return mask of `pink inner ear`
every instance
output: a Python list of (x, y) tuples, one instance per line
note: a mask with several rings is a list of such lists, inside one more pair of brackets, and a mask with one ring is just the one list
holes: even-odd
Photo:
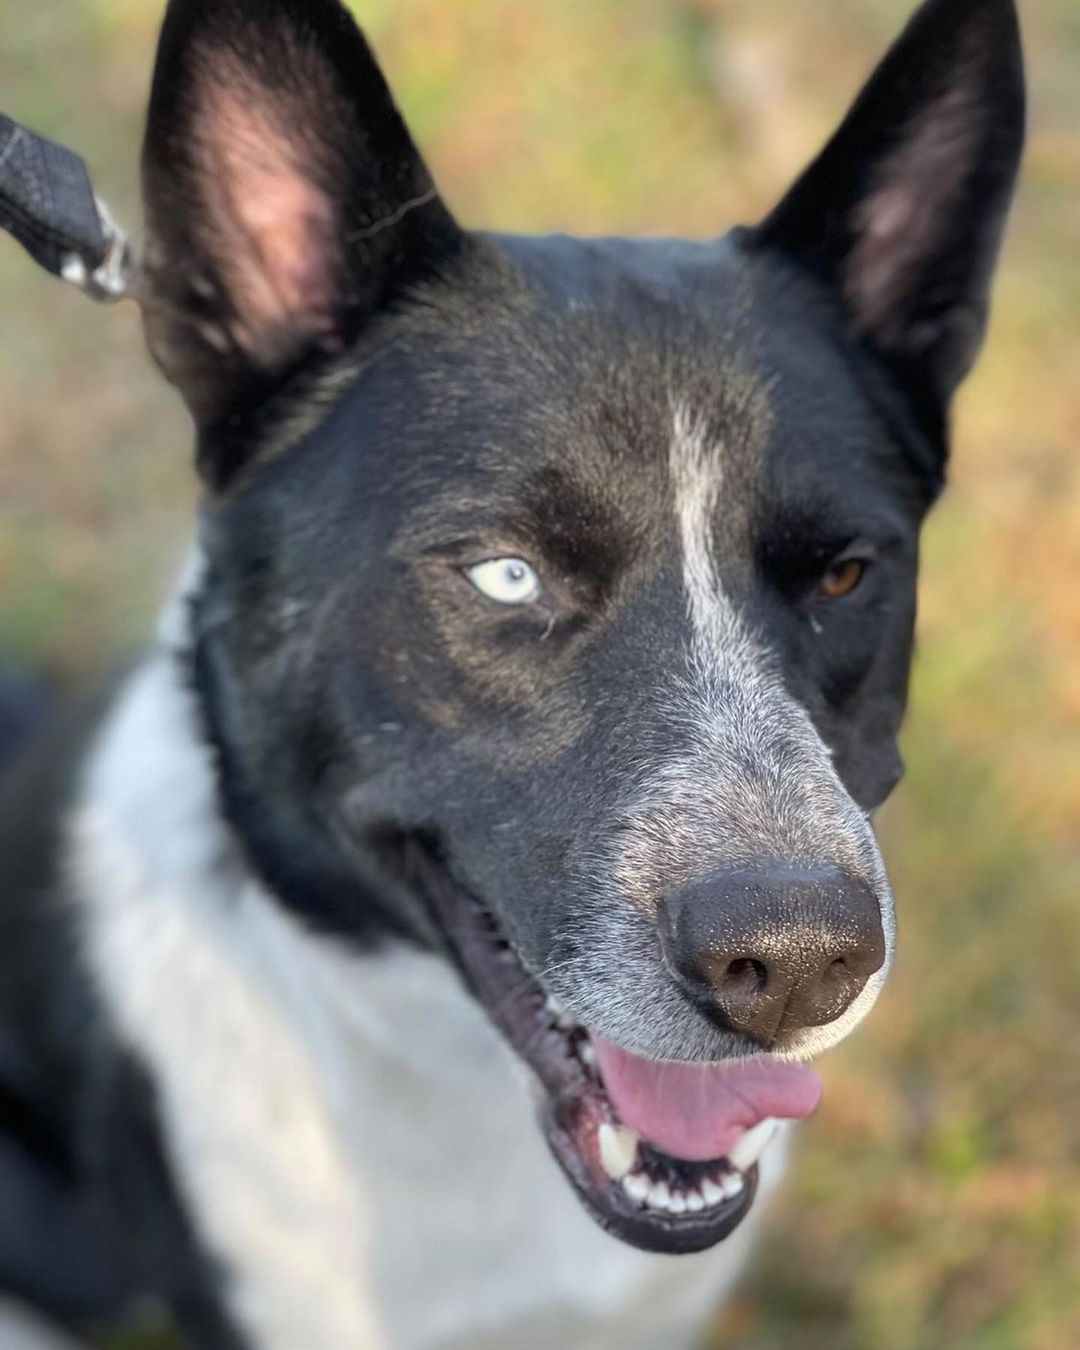
[(253, 359), (272, 364), (298, 341), (314, 339), (334, 346), (340, 259), (334, 205), (300, 163), (304, 150), (302, 138), (290, 139), (265, 101), (265, 90), (247, 99), (238, 81), (230, 89), (218, 84), (203, 115), (200, 142), (209, 163), (207, 194), (212, 233), (211, 247), (222, 268), (222, 277), (235, 314), (232, 337)]
[(910, 298), (924, 283), (923, 268), (937, 254), (941, 233), (947, 226), (953, 200), (963, 193), (966, 175), (975, 152), (972, 118), (966, 115), (971, 92), (961, 84), (946, 91), (907, 131), (896, 150), (879, 166), (873, 187), (861, 205), (855, 223), (858, 240), (850, 258), (845, 290), (861, 332), (871, 333), (886, 345), (899, 339), (907, 324)]

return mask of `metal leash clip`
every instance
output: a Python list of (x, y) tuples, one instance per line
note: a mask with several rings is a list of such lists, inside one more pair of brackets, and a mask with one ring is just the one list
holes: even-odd
[(135, 253), (129, 237), (116, 222), (104, 201), (94, 196), (102, 231), (107, 241), (105, 257), (92, 271), (80, 253), (72, 252), (63, 261), (60, 273), (61, 278), (80, 289), (92, 299), (101, 303), (112, 303), (130, 296), (136, 269)]
[(94, 190), (84, 161), (72, 151), (32, 132), (0, 113), (0, 228), (9, 232), (44, 269), (75, 286), (95, 301), (110, 303), (132, 295), (137, 266), (131, 242)]

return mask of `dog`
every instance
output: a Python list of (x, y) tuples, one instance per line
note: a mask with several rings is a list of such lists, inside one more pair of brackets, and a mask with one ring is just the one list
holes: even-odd
[(0, 818), (5, 876), (0, 1034), (0, 1288), (57, 1324), (77, 1328), (151, 1295), (166, 1304), (192, 1346), (289, 1350), (667, 1350), (692, 1344), (743, 1265), (762, 1197), (780, 1175), (786, 1131), (816, 1108), (822, 1085), (806, 1061), (843, 1039), (874, 1005), (894, 955), (894, 908), (870, 819), (902, 774), (896, 745), (911, 661), (919, 527), (945, 479), (950, 398), (976, 358), (1022, 148), (1025, 88), (1012, 0), (926, 0), (815, 162), (760, 224), (708, 241), (510, 237), (461, 229), (437, 192), (364, 39), (338, 0), (170, 0), (161, 39), (144, 149), (145, 251), (138, 296), (153, 357), (192, 410), (203, 493), (193, 557), (153, 644), (107, 699), (10, 762)]

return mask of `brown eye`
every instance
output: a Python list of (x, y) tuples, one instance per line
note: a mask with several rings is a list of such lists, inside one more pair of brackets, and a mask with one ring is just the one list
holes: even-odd
[(860, 583), (865, 575), (867, 564), (859, 559), (852, 558), (837, 563), (821, 576), (818, 586), (819, 592), (824, 598), (833, 600), (842, 598), (852, 593)]

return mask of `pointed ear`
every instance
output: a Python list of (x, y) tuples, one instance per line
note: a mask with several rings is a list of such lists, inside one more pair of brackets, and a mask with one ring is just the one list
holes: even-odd
[(813, 271), (838, 291), (853, 331), (890, 366), (915, 405), (921, 422), (937, 437), (943, 436), (948, 400), (978, 355), (988, 316), (990, 283), (1018, 170), (1024, 134), (1025, 104), (1021, 43), (1013, 0), (927, 0), (870, 80), (833, 139), (769, 217), (748, 238), (759, 246), (779, 249)]
[(161, 39), (144, 150), (143, 175), (147, 233), (142, 300), (150, 346), (167, 377), (179, 387), (203, 431), (268, 393), (313, 354), (339, 352), (397, 291), (438, 268), (459, 246), (462, 237), (439, 199), (363, 37), (337, 0), (170, 0)]

